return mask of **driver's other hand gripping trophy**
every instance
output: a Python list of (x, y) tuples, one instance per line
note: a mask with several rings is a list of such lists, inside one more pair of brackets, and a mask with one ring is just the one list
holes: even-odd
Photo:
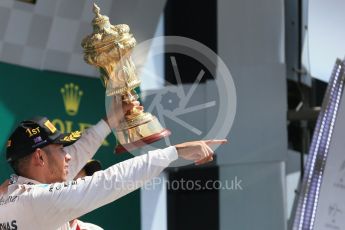
[[(95, 3), (93, 9), (95, 16), (92, 22), (93, 28), (93, 33), (84, 38), (81, 44), (84, 50), (84, 59), (87, 63), (95, 66), (100, 69), (101, 79), (106, 90), (106, 96), (111, 97), (115, 100), (121, 100), (127, 102), (138, 100), (138, 96), (134, 89), (140, 86), (140, 80), (137, 76), (135, 66), (131, 58), (131, 53), (136, 44), (136, 41), (132, 34), (129, 33), (130, 29), (128, 25), (123, 24), (115, 25), (111, 25), (107, 16), (100, 14), (100, 9)], [(166, 136), (170, 135), (170, 131), (162, 127), (156, 117), (151, 114), (134, 108), (126, 114), (116, 130), (116, 135), (118, 143), (115, 150), (118, 153), (128, 151), (159, 140)]]

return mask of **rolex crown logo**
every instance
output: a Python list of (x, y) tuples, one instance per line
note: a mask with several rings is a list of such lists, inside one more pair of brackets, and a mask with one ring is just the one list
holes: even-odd
[(61, 87), (61, 92), (63, 99), (66, 112), (68, 115), (73, 116), (77, 114), (78, 112), (79, 107), (81, 98), (83, 94), (83, 91), (79, 89), (79, 86), (72, 83), (68, 83), (70, 84), (66, 84), (62, 89)]

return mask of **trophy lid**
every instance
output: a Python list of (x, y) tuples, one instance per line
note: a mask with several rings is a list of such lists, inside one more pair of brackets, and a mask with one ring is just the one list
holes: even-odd
[(95, 16), (92, 21), (93, 33), (84, 38), (81, 45), (84, 49), (84, 52), (93, 52), (104, 47), (108, 47), (110, 45), (114, 44), (123, 49), (129, 49), (135, 47), (136, 41), (132, 34), (129, 33), (130, 29), (128, 25), (124, 24), (112, 25), (109, 20), (107, 16), (100, 14), (100, 9), (94, 2), (93, 9), (94, 14), (95, 12)]

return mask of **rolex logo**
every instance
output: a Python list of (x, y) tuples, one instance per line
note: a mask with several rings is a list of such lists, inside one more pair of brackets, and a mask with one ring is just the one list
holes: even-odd
[(79, 107), (81, 98), (83, 94), (83, 91), (79, 89), (79, 86), (72, 83), (68, 83), (70, 84), (66, 84), (62, 89), (61, 87), (61, 92), (63, 99), (66, 112), (68, 115), (73, 116), (77, 114)]

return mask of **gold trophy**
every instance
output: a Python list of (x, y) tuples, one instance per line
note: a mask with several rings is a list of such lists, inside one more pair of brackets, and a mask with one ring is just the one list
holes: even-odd
[[(139, 97), (135, 90), (139, 86), (141, 82), (136, 73), (136, 69), (131, 57), (132, 51), (136, 44), (136, 41), (132, 34), (129, 33), (130, 29), (128, 25), (123, 24), (115, 25), (111, 25), (108, 17), (100, 14), (100, 9), (95, 3), (93, 9), (95, 16), (92, 22), (93, 28), (93, 33), (84, 38), (81, 44), (84, 50), (84, 59), (87, 63), (95, 66), (100, 69), (102, 83), (106, 89), (106, 96), (110, 97), (114, 97), (114, 99), (129, 102), (137, 100)], [(162, 127), (156, 117), (149, 113), (138, 110), (134, 109), (125, 114), (119, 126), (115, 131), (118, 143), (115, 149), (116, 153), (120, 153), (132, 150), (142, 146), (159, 140), (171, 134), (170, 131)]]

